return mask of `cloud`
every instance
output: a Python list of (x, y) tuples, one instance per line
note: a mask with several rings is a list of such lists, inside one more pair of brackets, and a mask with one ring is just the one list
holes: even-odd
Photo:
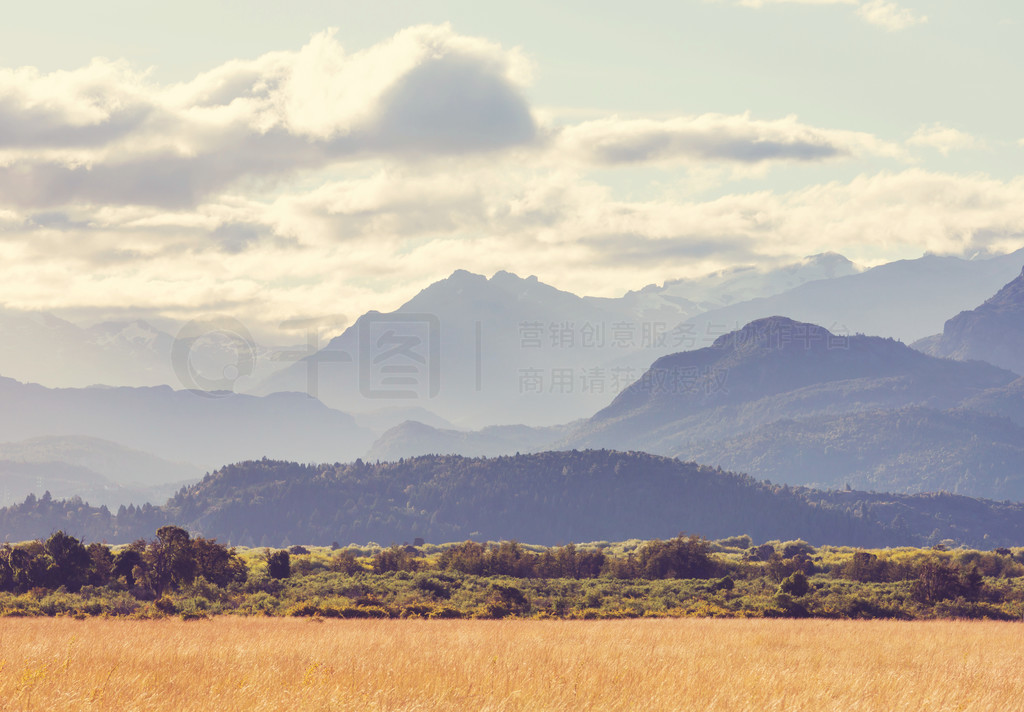
[(833, 182), (785, 192), (761, 190), (698, 200), (669, 195), (643, 201), (618, 199), (609, 188), (567, 169), (508, 162), (497, 165), (408, 166), (330, 181), (311, 191), (298, 188), (269, 200), (237, 196), (187, 210), (161, 211), (133, 206), (22, 215), (7, 211), (0, 251), (0, 303), (27, 308), (140, 309), (185, 319), (220, 310), (257, 325), (341, 311), (351, 314), (395, 308), (420, 288), (460, 267), (489, 274), (501, 269), (532, 275), (578, 293), (612, 296), (630, 287), (713, 271), (741, 262), (770, 264), (836, 248), (859, 263), (918, 255), (925, 251), (952, 254), (1010, 250), (1024, 245), (1024, 179), (1005, 181), (978, 175), (961, 176), (914, 169), (863, 175), (847, 182)]
[[(768, 264), (835, 249), (862, 263), (917, 255), (924, 251), (959, 254), (1010, 249), (1024, 245), (1024, 181), (908, 170), (881, 172), (867, 159), (908, 160), (908, 147), (946, 152), (980, 144), (967, 135), (939, 124), (925, 126), (900, 145), (867, 133), (807, 125), (793, 116), (774, 119), (715, 114), (653, 119), (612, 117), (560, 126), (538, 120), (523, 95), (531, 67), (517, 52), (437, 26), (411, 29), (361, 52), (348, 53), (326, 32), (299, 49), (228, 62), (181, 84), (161, 85), (122, 62), (97, 61), (74, 72), (44, 74), (23, 69), (0, 72), (0, 187), (0, 304), (35, 309), (157, 314), (182, 320), (225, 310), (251, 324), (273, 326), (290, 319), (395, 308), (422, 287), (460, 267), (489, 274), (505, 268), (581, 293), (614, 296), (631, 287), (723, 269), (738, 262)], [(750, 190), (749, 173), (769, 167), (785, 173), (777, 186), (823, 174), (818, 165), (844, 160), (848, 179), (792, 189)], [(689, 189), (700, 172), (744, 173), (744, 182)]]
[(557, 131), (541, 126), (522, 93), (531, 68), (521, 54), (481, 39), (457, 35), (447, 25), (410, 28), (362, 52), (346, 53), (329, 30), (314, 36), (300, 50), (272, 52), (251, 60), (233, 60), (180, 84), (160, 85), (122, 61), (97, 60), (77, 71), (42, 74), (32, 68), (0, 71), (0, 203), (45, 213), (73, 205), (145, 205), (178, 210), (196, 207), (232, 190), (251, 193), (281, 191), (294, 176), (367, 161), (408, 162), (485, 157), (517, 148), (553, 152), (588, 164), (607, 165), (659, 162), (725, 162), (756, 167), (781, 162), (812, 162), (862, 155), (897, 157), (902, 149), (863, 133), (810, 127), (791, 117), (769, 121), (713, 114), (657, 121), (610, 119), (586, 122)]
[(857, 11), (858, 15), (868, 22), (890, 31), (899, 31), (915, 25), (927, 22), (927, 17), (922, 15), (916, 15), (910, 10), (899, 6), (895, 3), (887, 0), (869, 0), (860, 5)]
[(0, 69), (0, 149), (19, 148), (80, 148), (102, 146), (140, 128), (154, 107), (146, 94), (145, 75), (132, 71), (126, 62), (113, 62), (97, 59), (85, 68), (42, 75), (34, 68)]
[(972, 136), (959, 130), (936, 123), (929, 126), (923, 126), (917, 130), (911, 138), (906, 141), (908, 145), (932, 148), (947, 156), (951, 150), (961, 150), (979, 147), (981, 143)]
[[(365, 135), (367, 140), (381, 150), (410, 151), (416, 153), (444, 152), (451, 153), (473, 152), (532, 142), (536, 131), (533, 117), (519, 93), (510, 84), (493, 81), (493, 74), (470, 57), (453, 56), (442, 58), (419, 66), (407, 73), (380, 99), (377, 119)], [(451, 110), (452, 106), (459, 106), (458, 113)]]
[(251, 61), (232, 61), (183, 84), (160, 87), (122, 62), (97, 61), (80, 70), (42, 75), (32, 68), (0, 71), (0, 202), (35, 207), (57, 206), (74, 201), (102, 204), (145, 204), (175, 207), (194, 205), (241, 179), (275, 180), (298, 171), (369, 158), (403, 159), (491, 152), (533, 142), (537, 130), (530, 108), (520, 92), (530, 69), (519, 53), (479, 39), (458, 36), (447, 26), (423, 26), (402, 31), (388, 41), (361, 52), (348, 55), (329, 31), (316, 35), (298, 52), (273, 52)]
[(735, 4), (740, 6), (757, 9), (770, 5), (787, 4), (810, 5), (822, 6), (829, 5), (846, 5), (856, 7), (856, 14), (868, 23), (881, 27), (889, 31), (896, 31), (927, 22), (927, 17), (923, 15), (917, 15), (911, 10), (900, 6), (889, 0), (735, 0)]
[(798, 161), (809, 162), (868, 154), (901, 158), (903, 149), (866, 133), (816, 128), (799, 123), (795, 115), (774, 121), (756, 120), (748, 114), (732, 116), (710, 114), (659, 121), (642, 119), (626, 120), (615, 118), (587, 122), (564, 129), (558, 138), (567, 154), (597, 164), (618, 164), (666, 161), (722, 161), (754, 164), (769, 161)]
[(860, 0), (737, 0), (736, 4), (746, 7), (755, 8), (760, 8), (766, 5), (775, 4), (791, 4), (814, 5), (835, 5), (839, 4), (850, 5), (857, 5)]

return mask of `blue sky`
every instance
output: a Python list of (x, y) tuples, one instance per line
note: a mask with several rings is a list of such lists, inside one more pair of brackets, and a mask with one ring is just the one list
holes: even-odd
[(1018, 74), (1024, 63), (1019, 3), (947, 0), (741, 0), (611, 3), (330, 2), (296, 2), (117, 2), (21, 4), (6, 10), (0, 38), (0, 301), (10, 308), (185, 318), (216, 311), (271, 325), (289, 319), (395, 307), (418, 289), (460, 267), (488, 274), (505, 268), (580, 293), (612, 296), (643, 285), (745, 263), (767, 267), (830, 249), (865, 264), (935, 252), (969, 255), (1024, 246), (1024, 135)]

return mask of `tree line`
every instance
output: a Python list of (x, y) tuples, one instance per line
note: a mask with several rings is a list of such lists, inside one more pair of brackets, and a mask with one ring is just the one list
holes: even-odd
[(234, 551), (212, 539), (193, 537), (184, 528), (168, 525), (158, 529), (154, 538), (148, 541), (140, 539), (115, 552), (107, 545), (96, 542), (87, 545), (78, 539), (60, 530), (42, 540), (0, 547), (0, 591), (22, 593), (38, 589), (64, 589), (75, 594), (85, 585), (97, 587), (121, 584), (129, 589), (143, 589), (157, 596), (193, 582), (200, 577), (217, 586), (245, 581), (248, 575), (247, 565)]
[(44, 495), (0, 510), (0, 539), (21, 540), (47, 536), (58, 526), (94, 540), (134, 541), (165, 525), (177, 525), (232, 544), (255, 548), (285, 548), (295, 542), (325, 546), (333, 541), (360, 542), (496, 540), (510, 539), (548, 545), (569, 542), (667, 537), (681, 530), (698, 531), (714, 539), (744, 530), (760, 541), (803, 538), (815, 543), (864, 547), (929, 546), (948, 538), (971, 547), (1024, 545), (1024, 504), (978, 500), (946, 494), (904, 495), (851, 491), (826, 491), (761, 482), (717, 469), (636, 452), (570, 451), (488, 458), (433, 455), (388, 462), (309, 464), (263, 460), (226, 465), (161, 505), (126, 506), (114, 513), (74, 498), (61, 502)]
[(674, 615), (872, 617), (956, 617), (1020, 618), (1024, 613), (1024, 550), (998, 549), (992, 552), (934, 549), (860, 550), (815, 547), (802, 540), (757, 544), (747, 535), (713, 541), (691, 534), (664, 540), (539, 547), (513, 541), (399, 545), (366, 548), (290, 546), (286, 549), (237, 550), (174, 525), (163, 525), (152, 537), (119, 547), (84, 542), (60, 530), (40, 540), (0, 547), (0, 615), (108, 615), (200, 617), (220, 613), (338, 617), (634, 617), (644, 615)]

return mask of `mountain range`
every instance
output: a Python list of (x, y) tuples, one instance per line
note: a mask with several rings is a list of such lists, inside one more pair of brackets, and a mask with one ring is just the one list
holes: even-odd
[[(951, 314), (974, 305), (1019, 271), (1024, 252), (981, 260), (931, 256), (888, 264), (862, 271), (838, 254), (815, 255), (801, 263), (770, 271), (738, 270), (699, 280), (668, 282), (612, 299), (582, 297), (502, 271), (489, 278), (460, 271), (428, 287), (391, 314), (367, 313), (321, 351), (271, 376), (254, 391), (258, 393), (307, 389), (313, 377), (317, 396), (330, 406), (355, 413), (383, 402), (426, 407), (462, 429), (525, 423), (534, 426), (556, 425), (591, 416), (642, 374), (659, 357), (712, 345), (715, 339), (755, 320), (781, 314), (829, 328), (839, 337), (863, 332), (910, 341), (933, 332)], [(408, 388), (384, 388), (379, 385), (387, 336), (419, 345), (418, 360), (396, 356), (392, 367), (411, 369)]]
[(264, 456), (323, 461), (346, 461), (362, 454), (373, 440), (373, 432), (358, 425), (350, 415), (328, 408), (318, 401), (300, 393), (283, 393), (260, 397), (224, 392), (175, 391), (169, 387), (53, 389), (0, 377), (0, 442), (12, 442), (46, 436), (87, 436), (205, 470), (239, 459)]
[(165, 321), (170, 332), (144, 320), (108, 321), (88, 326), (81, 326), (47, 312), (27, 312), (0, 307), (0, 375), (57, 388), (85, 387), (99, 385), (135, 387), (169, 385), (180, 388), (199, 387), (211, 381), (223, 389), (229, 387), (223, 376), (224, 369), (243, 363), (245, 372), (230, 380), (230, 387), (241, 392), (289, 364), (276, 358), (277, 354), (294, 352), (297, 348), (286, 346), (265, 346), (256, 342), (243, 326), (232, 320), (210, 320), (183, 325)]
[[(433, 453), (491, 457), (556, 450), (591, 449), (637, 450), (719, 466), (788, 485), (886, 490), (909, 494), (938, 490), (975, 497), (1024, 500), (1024, 380), (1014, 344), (1023, 343), (1024, 279), (1019, 267), (1023, 253), (973, 261), (931, 256), (862, 270), (838, 255), (819, 255), (777, 270), (735, 270), (706, 278), (653, 285), (615, 300), (581, 297), (503, 271), (489, 278), (459, 270), (424, 290), (394, 313), (366, 313), (321, 351), (269, 374), (254, 395), (158, 387), (50, 388), (0, 377), (0, 492), (7, 503), (44, 487), (59, 498), (77, 494), (101, 505), (158, 500), (207, 469), (260, 457), (299, 461), (399, 460)], [(0, 311), (0, 327), (52, 338), (39, 363), (55, 368), (78, 348), (83, 363), (118, 369), (119, 357), (148, 379), (161, 353), (179, 361), (183, 342), (143, 322), (105, 324), (84, 329), (54, 317)], [(838, 306), (879, 327), (896, 329), (900, 338), (871, 336), (772, 314), (723, 332), (721, 317), (798, 304), (823, 316)], [(932, 312), (971, 298), (1017, 259), (1010, 282), (989, 298), (997, 284), (946, 321), (944, 333), (907, 346), (898, 339), (932, 328)], [(185, 343), (189, 367), (235, 356), (236, 339), (225, 329)], [(0, 356), (18, 351), (7, 340)]]
[(890, 338), (837, 335), (820, 326), (774, 317), (758, 320), (717, 339), (712, 346), (659, 358), (642, 376), (594, 416), (559, 428), (490, 428), (461, 434), (407, 422), (382, 435), (370, 450), (371, 457), (390, 459), (429, 453), (448, 453), (497, 455), (553, 449), (606, 448), (643, 451), (697, 461), (787, 484), (839, 488), (847, 485), (896, 492), (947, 491), (964, 495), (1005, 499), (1024, 499), (1024, 397), (1024, 379), (985, 362), (961, 362), (929, 356)]
[(102, 439), (80, 436), (43, 436), (21, 441), (0, 443), (0, 507), (24, 500), (29, 493), (42, 494), (49, 491), (54, 498), (80, 497), (96, 505), (115, 507), (124, 504), (164, 501), (182, 486), (196, 481), (203, 473), (199, 468), (183, 463), (173, 462)]
[(949, 256), (927, 255), (920, 258), (883, 264), (854, 274), (807, 282), (787, 291), (714, 309), (689, 319), (681, 328), (697, 346), (706, 345), (725, 332), (735, 330), (752, 321), (776, 315), (784, 315), (797, 321), (818, 324), (840, 335), (866, 334), (889, 337), (910, 343), (936, 333), (950, 316), (974, 307), (1019, 273), (1024, 257), (1024, 249), (985, 259), (967, 260)]

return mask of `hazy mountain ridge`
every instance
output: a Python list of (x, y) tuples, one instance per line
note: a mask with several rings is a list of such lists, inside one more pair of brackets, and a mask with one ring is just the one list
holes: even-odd
[(856, 489), (911, 493), (943, 491), (975, 497), (1019, 501), (1024, 499), (1024, 428), (1010, 421), (964, 410), (940, 411), (917, 407), (890, 411), (859, 412), (834, 417), (775, 421), (732, 439), (680, 448), (679, 456), (774, 481), (836, 490), (848, 485)]
[(407, 421), (389, 430), (376, 440), (367, 453), (366, 458), (385, 461), (428, 454), (456, 454), (468, 457), (493, 457), (520, 452), (527, 453), (545, 450), (571, 433), (576, 424), (571, 423), (563, 426), (533, 427), (523, 425), (505, 426), (491, 426), (472, 431), (437, 428), (417, 421)]
[(31, 501), (0, 511), (0, 534), (14, 540), (35, 537), (46, 522), (60, 520), (75, 535), (119, 541), (151, 535), (157, 525), (174, 522), (202, 535), (245, 545), (321, 544), (377, 541), (385, 544), (422, 537), (432, 542), (511, 539), (540, 544), (669, 537), (683, 530), (715, 538), (748, 532), (755, 540), (804, 538), (812, 543), (866, 546), (924, 545), (946, 539), (987, 548), (1024, 542), (1024, 506), (945, 495), (894, 495), (859, 492), (832, 492), (767, 484), (712, 468), (642, 453), (571, 451), (493, 458), (426, 456), (400, 462), (311, 465), (265, 460), (225, 466), (170, 500), (164, 507), (129, 508), (114, 516), (76, 502)]
[(186, 462), (206, 471), (226, 462), (265, 455), (306, 460), (342, 461), (361, 455), (373, 440), (372, 432), (357, 426), (353, 418), (302, 394), (277, 394), (261, 398), (230, 393), (215, 394), (173, 390), (169, 387), (54, 389), (0, 377), (0, 441), (14, 441), (43, 436), (91, 436), (168, 460)]
[(1024, 270), (1020, 275), (1001, 288), (997, 293), (975, 309), (961, 312), (944, 323), (943, 333), (914, 343), (914, 347), (930, 355), (961, 360), (983, 360), (1013, 371), (1019, 375), (1024, 375)]
[[(0, 379), (8, 413), (0, 414), (0, 438), (19, 439), (43, 435), (93, 435), (173, 459), (187, 459), (206, 468), (261, 455), (304, 461), (341, 461), (362, 455), (386, 459), (438, 452), (485, 456), (584, 447), (611, 447), (690, 457), (710, 453), (727, 441), (739, 451), (721, 453), (733, 467), (761, 472), (742, 452), (746, 435), (781, 420), (832, 419), (859, 412), (924, 407), (937, 411), (963, 407), (1024, 422), (1024, 398), (1009, 374), (986, 364), (958, 365), (927, 358), (892, 340), (833, 332), (820, 326), (774, 316), (721, 335), (707, 348), (681, 352), (643, 330), (655, 323), (635, 320), (692, 309), (695, 303), (673, 293), (691, 282), (672, 282), (611, 300), (580, 297), (503, 271), (489, 279), (460, 270), (416, 295), (398, 315), (436, 317), (438, 349), (436, 398), (424, 391), (414, 398), (362, 397), (366, 379), (360, 362), (364, 323), (381, 319), (382, 329), (365, 333), (381, 339), (392, 326), (386, 316), (371, 311), (315, 355), (267, 381), (267, 390), (306, 390), (312, 368), (323, 396), (368, 409), (359, 419), (369, 428), (296, 392), (245, 400), (251, 396), (203, 397), (183, 391), (134, 389), (36, 390), (26, 384), (16, 390)], [(790, 269), (742, 271), (707, 279), (706, 289), (720, 289), (722, 299), (827, 274), (824, 280), (805, 281), (777, 299), (817, 295), (821, 289), (852, 295), (912, 275), (907, 288), (930, 285), (921, 295), (929, 299), (939, 280), (954, 285), (1003, 271), (1014, 255), (975, 262), (930, 256), (836, 277), (856, 268), (839, 255), (821, 255)], [(166, 348), (171, 337), (140, 322), (113, 322), (82, 331), (92, 346), (142, 354)], [(985, 486), (977, 476), (961, 478), (977, 494), (999, 496), (1016, 477), (1005, 460), (989, 471), (1000, 481)], [(889, 467), (894, 488), (916, 491), (909, 475), (928, 463), (923, 450)], [(37, 315), (32, 318), (58, 333), (79, 328), (60, 319)], [(1020, 294), (1007, 288), (988, 301), (1001, 309), (1017, 303)], [(494, 421), (544, 423), (551, 425), (505, 425), (468, 430)], [(524, 371), (531, 371), (541, 387), (524, 391)], [(556, 371), (570, 377), (564, 392), (554, 390)], [(805, 470), (792, 470), (791, 481), (813, 481)], [(612, 343), (628, 331), (633, 340), (630, 348)], [(213, 402), (193, 409), (182, 404), (190, 398)], [(180, 428), (184, 436), (171, 443), (163, 436)], [(780, 349), (763, 348), (765, 338), (775, 338)], [(580, 413), (594, 416), (584, 423), (572, 422)], [(324, 359), (324, 355), (347, 355), (348, 361)], [(434, 409), (453, 416), (450, 422), (433, 414)], [(863, 420), (868, 433), (876, 426)], [(14, 417), (19, 406), (26, 418)]]
[(693, 348), (707, 345), (720, 335), (755, 320), (781, 314), (798, 321), (818, 324), (838, 334), (849, 335), (860, 333), (895, 338), (910, 343), (936, 333), (950, 316), (974, 307), (1019, 273), (1024, 259), (1024, 249), (1013, 253), (975, 260), (933, 255), (883, 264), (854, 274), (807, 282), (787, 291), (711, 310), (688, 320), (683, 327)]
[[(642, 340), (643, 327), (625, 310), (607, 300), (589, 300), (541, 283), (535, 277), (523, 278), (502, 271), (489, 278), (457, 269), (451, 276), (429, 286), (392, 313), (367, 312), (323, 349), (269, 378), (255, 391), (259, 393), (306, 389), (311, 372), (316, 374), (317, 396), (329, 405), (355, 411), (374, 409), (385, 403), (421, 406), (460, 426), (499, 425), (527, 421), (540, 425), (553, 425), (588, 415), (605, 403), (612, 388), (623, 387), (651, 360), (650, 349)], [(422, 351), (417, 362), (402, 363), (418, 369), (410, 378), (416, 379), (406, 394), (384, 388), (373, 391), (374, 369), (389, 333), (400, 339), (412, 339)], [(630, 374), (615, 384), (607, 371), (598, 387), (583, 388), (580, 382), (582, 369), (607, 369), (609, 362), (621, 360)], [(613, 343), (615, 324), (626, 334), (620, 347)], [(554, 378), (567, 378), (556, 390)]]
[(754, 321), (743, 329), (720, 337), (712, 347), (661, 358), (635, 383), (590, 419), (566, 427), (561, 438), (555, 429), (508, 428), (498, 437), (487, 429), (454, 435), (419, 424), (406, 424), (383, 435), (370, 451), (374, 457), (407, 457), (435, 452), (496, 455), (552, 449), (593, 448), (640, 450), (712, 464), (787, 483), (839, 487), (851, 482), (859, 487), (908, 493), (936, 490), (1003, 499), (1024, 497), (1017, 442), (1024, 442), (1024, 379), (984, 362), (963, 363), (930, 357), (891, 339), (863, 336), (841, 337), (815, 325), (778, 317)]
[(650, 286), (639, 293), (654, 293), (666, 299), (683, 298), (696, 303), (702, 312), (736, 303), (783, 293), (809, 282), (832, 279), (860, 273), (862, 269), (842, 255), (834, 252), (828, 252), (809, 256), (800, 261), (763, 271), (751, 265), (736, 267), (707, 275), (701, 278), (670, 280), (660, 287)]
[(16, 442), (0, 443), (0, 501), (4, 505), (22, 501), (30, 492), (40, 496), (48, 490), (54, 498), (69, 498), (76, 495), (94, 504), (111, 507), (131, 503), (142, 504), (148, 501), (163, 501), (181, 486), (202, 477), (203, 471), (195, 466), (170, 461), (105, 440), (80, 436), (44, 436)]
[(229, 321), (219, 325), (217, 320), (210, 320), (209, 333), (198, 336), (186, 330), (193, 340), (183, 359), (173, 351), (181, 332), (169, 333), (144, 320), (108, 321), (85, 327), (45, 312), (27, 312), (0, 308), (0, 373), (21, 381), (37, 383), (53, 388), (81, 388), (96, 385), (147, 387), (166, 385), (185, 387), (198, 385), (190, 382), (198, 373), (214, 380), (221, 379), (224, 368), (245, 360), (253, 371), (237, 381), (237, 389), (242, 390), (288, 364), (275, 359), (277, 354), (296, 350), (290, 347), (260, 345), (245, 333), (232, 333)]
[(891, 339), (864, 336), (838, 337), (822, 327), (774, 316), (753, 322), (740, 330), (721, 337), (709, 348), (675, 354), (655, 361), (647, 373), (566, 440), (565, 446), (623, 446), (665, 453), (691, 439), (718, 439), (779, 419), (913, 405), (949, 408), (989, 389), (1006, 387), (1015, 376), (988, 364), (956, 362), (929, 357)]

